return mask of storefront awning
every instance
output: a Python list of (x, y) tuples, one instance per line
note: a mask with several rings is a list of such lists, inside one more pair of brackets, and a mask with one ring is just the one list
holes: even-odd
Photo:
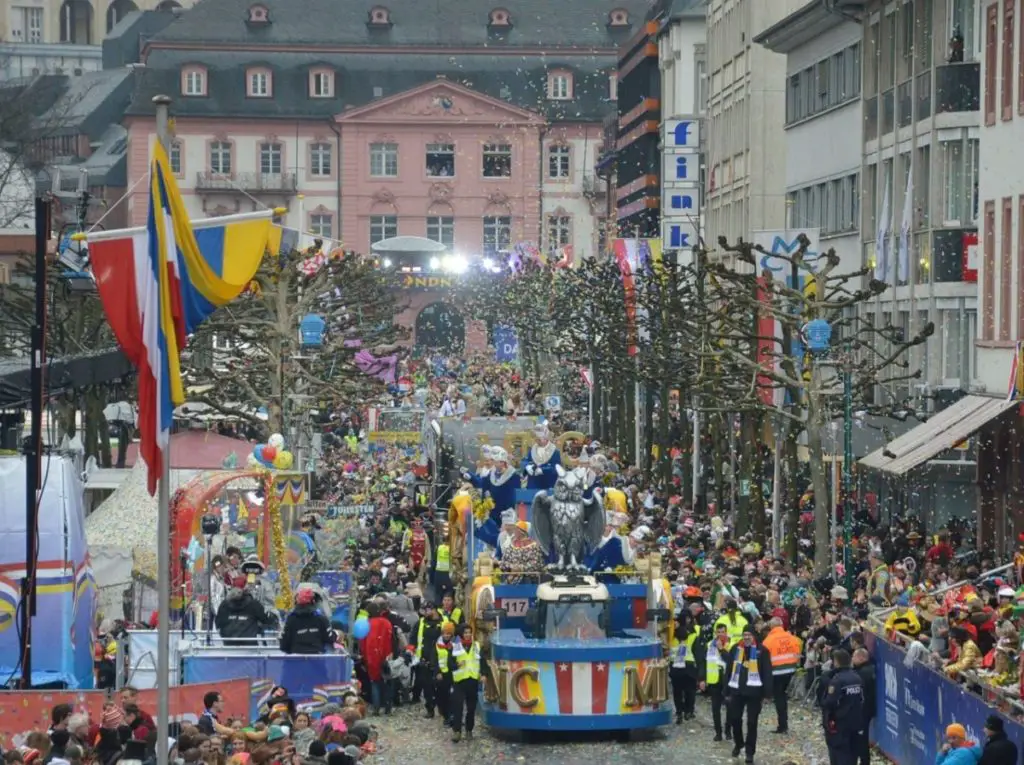
[(984, 425), (1015, 406), (1020, 402), (974, 395), (967, 395), (956, 403), (939, 412), (932, 418), (861, 459), (859, 465), (895, 475), (902, 475), (967, 439)]

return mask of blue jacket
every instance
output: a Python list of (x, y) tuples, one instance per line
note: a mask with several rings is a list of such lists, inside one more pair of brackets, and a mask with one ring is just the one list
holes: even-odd
[(936, 759), (936, 765), (976, 765), (980, 759), (982, 754), (982, 746), (975, 744), (968, 747), (962, 747), (939, 753)]
[(556, 448), (549, 459), (545, 463), (537, 465), (533, 459), (530, 451), (520, 465), (524, 472), (529, 464), (540, 468), (540, 474), (527, 477), (527, 488), (540, 490), (551, 491), (558, 478), (556, 466), (561, 465), (560, 451)]

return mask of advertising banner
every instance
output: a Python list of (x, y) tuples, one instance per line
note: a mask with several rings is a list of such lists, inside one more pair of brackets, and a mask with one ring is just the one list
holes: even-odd
[[(0, 693), (0, 730), (0, 747), (6, 750), (9, 746), (11, 737), (37, 730), (46, 731), (51, 724), (50, 712), (55, 705), (63, 703), (71, 704), (75, 711), (88, 712), (91, 720), (100, 720), (107, 693), (101, 689), (75, 692), (49, 691), (13, 691)], [(250, 685), (248, 679), (226, 679), (172, 687), (170, 691), (170, 710), (172, 721), (196, 723), (203, 710), (203, 696), (209, 691), (217, 691), (222, 694), (225, 704), (223, 719), (230, 717), (248, 718), (249, 712)], [(139, 691), (139, 707), (155, 718), (157, 711), (157, 692), (151, 688)]]
[(232, 649), (226, 649), (222, 652), (211, 652), (204, 655), (186, 656), (184, 662), (184, 676), (187, 682), (200, 678), (206, 681), (215, 681), (219, 678), (250, 677), (252, 681), (248, 714), (251, 720), (257, 718), (259, 707), (266, 701), (272, 688), (277, 685), (286, 687), (297, 705), (313, 709), (324, 703), (340, 701), (341, 693), (352, 679), (352, 662), (348, 656), (337, 654), (309, 656), (257, 656), (234, 653)]
[(494, 343), (496, 351), (496, 361), (501, 362), (513, 362), (517, 360), (518, 356), (518, 343), (517, 336), (514, 329), (502, 326), (498, 326), (494, 328)]
[[(882, 638), (869, 636), (868, 646), (875, 659), (877, 686), (877, 716), (874, 722), (874, 738), (880, 749), (893, 761), (903, 763), (934, 763), (944, 740), (944, 727), (955, 722), (965, 726), (969, 740), (983, 744), (985, 737), (983, 729), (986, 718), (998, 711), (963, 687), (917, 661), (908, 667), (904, 664), (905, 652)], [(1006, 734), (1020, 747), (1024, 739), (1024, 726), (1003, 716)]]

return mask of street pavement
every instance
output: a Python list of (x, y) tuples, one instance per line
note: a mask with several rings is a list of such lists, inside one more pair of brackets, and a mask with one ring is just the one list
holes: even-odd
[[(604, 733), (578, 735), (548, 734), (528, 742), (515, 733), (494, 734), (479, 722), (474, 740), (451, 743), (450, 733), (437, 719), (425, 720), (422, 706), (397, 708), (393, 715), (371, 718), (380, 730), (377, 755), (372, 758), (373, 765), (418, 765), (423, 762), (444, 765), (519, 765), (657, 765), (661, 763), (710, 765), (743, 763), (743, 757), (731, 759), (731, 743), (713, 741), (710, 706), (706, 699), (699, 698), (696, 720), (633, 735), (629, 743), (619, 742), (614, 736)], [(820, 715), (808, 706), (790, 704), (790, 735), (775, 735), (776, 719), (774, 708), (769, 700), (760, 717), (757, 765), (824, 765), (828, 760), (820, 725)]]

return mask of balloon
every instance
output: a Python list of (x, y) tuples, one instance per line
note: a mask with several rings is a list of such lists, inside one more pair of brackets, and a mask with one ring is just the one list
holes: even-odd
[(279, 433), (273, 433), (268, 440), (268, 444), (278, 450), (283, 449), (285, 442), (283, 435)]
[(253, 450), (253, 454), (256, 458), (256, 459), (262, 463), (264, 460), (263, 454), (263, 450), (266, 445), (264, 444), (257, 444)]
[(360, 640), (364, 639), (369, 635), (370, 629), (369, 619), (365, 618), (360, 618), (355, 621), (353, 629), (353, 635), (355, 639)]
[(278, 452), (274, 459), (273, 464), (277, 470), (287, 470), (292, 467), (294, 460), (292, 452), (282, 450)]
[(272, 464), (279, 450), (275, 447), (268, 444), (263, 446), (262, 451), (262, 459)]

